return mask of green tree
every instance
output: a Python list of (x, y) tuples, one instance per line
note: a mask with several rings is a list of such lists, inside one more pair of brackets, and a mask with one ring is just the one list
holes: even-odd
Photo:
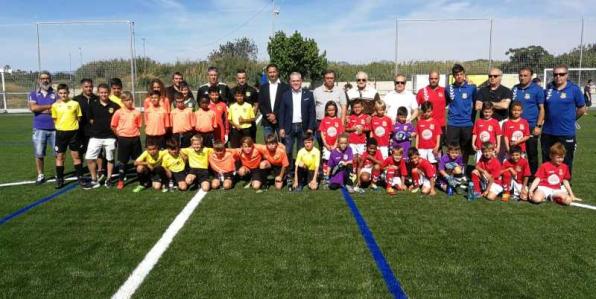
[(208, 57), (208, 61), (210, 65), (217, 66), (222, 80), (232, 81), (238, 69), (245, 69), (249, 75), (254, 76), (255, 73), (258, 73), (257, 66), (257, 60), (258, 48), (254, 41), (245, 37), (233, 41), (229, 41), (219, 46), (219, 48), (211, 52)]
[(530, 67), (535, 70), (541, 70), (552, 65), (554, 60), (554, 56), (541, 46), (530, 45), (532, 46), (517, 48), (511, 48), (504, 54), (509, 55), (509, 62), (504, 63), (502, 67), (504, 72), (516, 72), (522, 67)]
[(326, 51), (319, 55), (319, 47), (314, 39), (304, 37), (297, 31), (290, 36), (280, 31), (275, 34), (270, 40), (267, 48), (271, 63), (275, 63), (279, 68), (281, 78), (287, 78), (290, 73), (296, 71), (301, 73), (304, 78), (314, 81), (321, 80), (323, 72), (327, 67)]

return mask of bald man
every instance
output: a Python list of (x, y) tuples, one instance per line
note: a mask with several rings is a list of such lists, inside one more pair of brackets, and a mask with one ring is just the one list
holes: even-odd
[(501, 84), (503, 72), (498, 68), (491, 68), (489, 72), (489, 85), (482, 87), (478, 90), (475, 106), (475, 110), (480, 111), (482, 107), (482, 103), (485, 101), (491, 101), (494, 105), (494, 113), (493, 117), (499, 121), (500, 123), (508, 118), (509, 114), (509, 107), (513, 95), (511, 90)]

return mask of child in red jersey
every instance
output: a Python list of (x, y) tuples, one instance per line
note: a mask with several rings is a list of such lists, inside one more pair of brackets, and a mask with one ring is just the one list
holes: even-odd
[(330, 159), (330, 154), (337, 146), (338, 136), (343, 133), (344, 129), (343, 123), (337, 114), (338, 109), (337, 104), (333, 101), (328, 101), (325, 106), (325, 117), (321, 120), (320, 124), (319, 129), (323, 143), (322, 150), (323, 173), (326, 178), (329, 174), (329, 169), (326, 162)]
[(546, 200), (551, 200), (562, 205), (569, 205), (576, 199), (569, 183), (569, 180), (571, 176), (567, 165), (563, 163), (566, 152), (565, 147), (560, 143), (555, 143), (550, 149), (549, 156), (551, 160), (542, 164), (537, 171), (535, 175), (535, 178), (529, 190), (529, 200), (534, 203), (541, 203)]
[(481, 113), (482, 117), (475, 122), (473, 129), (472, 144), (473, 148), (476, 152), (476, 161), (479, 161), (483, 154), (482, 145), (486, 142), (491, 142), (496, 153), (499, 153), (501, 138), (501, 129), (498, 121), (492, 117), (493, 113), (493, 103), (487, 101), (483, 103)]
[(386, 159), (388, 156), (388, 151), (393, 125), (391, 118), (385, 115), (386, 106), (383, 101), (375, 101), (375, 107), (376, 115), (372, 116), (371, 121), (371, 137), (376, 140), (377, 144), (377, 149), (381, 154), (383, 159)]
[(376, 189), (381, 170), (381, 167), (383, 163), (383, 159), (382, 154), (378, 151), (376, 139), (370, 139), (367, 144), (367, 148), (365, 152), (359, 156), (357, 164), (358, 182), (357, 186), (353, 189), (357, 192), (362, 193), (365, 191), (361, 188), (369, 183), (371, 188), (372, 189)]
[(352, 150), (355, 160), (360, 154), (364, 153), (366, 145), (367, 138), (367, 134), (370, 130), (370, 121), (369, 116), (363, 113), (363, 104), (361, 99), (355, 99), (352, 104), (352, 114), (348, 117), (347, 124), (345, 131), (349, 133), (349, 144)]
[(504, 137), (505, 149), (509, 152), (511, 148), (515, 146), (519, 146), (523, 154), (527, 153), (526, 152), (526, 142), (530, 137), (530, 130), (528, 121), (520, 117), (522, 116), (523, 110), (522, 104), (518, 101), (514, 101), (511, 105), (511, 114), (509, 119), (503, 123), (503, 133)]
[(521, 147), (516, 145), (511, 147), (509, 151), (509, 158), (503, 163), (502, 172), (503, 185), (504, 190), (502, 198), (502, 201), (507, 202), (510, 197), (511, 190), (513, 190), (513, 198), (517, 200), (521, 199), (525, 202), (528, 198), (528, 181), (531, 174), (530, 167), (528, 161), (522, 157), (522, 152)]
[(440, 140), (442, 132), (440, 125), (436, 122), (432, 116), (433, 109), (432, 107), (432, 103), (427, 101), (421, 105), (422, 117), (418, 122), (416, 128), (416, 145), (421, 157), (427, 160), (431, 163), (436, 164), (440, 148)]
[(503, 188), (501, 185), (501, 164), (495, 156), (495, 147), (493, 143), (489, 142), (484, 142), (482, 145), (482, 155), (480, 159), (476, 164), (476, 168), (472, 172), (471, 177), (473, 184), (473, 190), (468, 190), (468, 200), (474, 200), (484, 196), (491, 201), (495, 200), (497, 196), (503, 192)]
[(405, 179), (407, 175), (407, 169), (405, 161), (403, 157), (403, 147), (397, 147), (392, 150), (392, 155), (385, 160), (383, 164), (383, 168), (385, 169), (385, 174), (386, 190), (388, 194), (393, 195), (397, 194), (396, 189), (401, 191), (406, 190)]
[(428, 161), (420, 156), (418, 149), (416, 147), (412, 147), (408, 150), (409, 164), (412, 170), (411, 171), (412, 180), (413, 184), (409, 187), (411, 192), (415, 193), (419, 190), (421, 190), (422, 194), (428, 194), (432, 196), (436, 195), (435, 187), (436, 175), (436, 170), (434, 166)]

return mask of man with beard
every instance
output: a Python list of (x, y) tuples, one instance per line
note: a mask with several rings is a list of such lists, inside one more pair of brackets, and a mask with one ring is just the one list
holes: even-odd
[(170, 103), (174, 104), (176, 100), (176, 96), (182, 92), (180, 83), (184, 81), (183, 75), (179, 72), (176, 72), (172, 74), (172, 85), (166, 88), (166, 96), (169, 100)]

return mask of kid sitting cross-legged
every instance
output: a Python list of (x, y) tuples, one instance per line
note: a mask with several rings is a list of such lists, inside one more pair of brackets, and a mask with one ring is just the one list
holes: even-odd
[(400, 191), (406, 190), (405, 179), (407, 175), (407, 169), (405, 161), (403, 157), (403, 150), (401, 147), (393, 148), (391, 155), (384, 162), (385, 174), (386, 190), (388, 194), (393, 195), (397, 193), (396, 189)]
[(374, 139), (370, 139), (367, 144), (366, 151), (358, 157), (357, 167), (358, 179), (358, 185), (354, 188), (356, 192), (363, 193), (364, 191), (362, 187), (370, 184), (371, 189), (376, 189), (381, 170), (381, 166), (383, 163), (383, 158), (381, 152), (377, 148), (377, 141)]
[(514, 145), (509, 149), (509, 157), (503, 164), (502, 176), (504, 192), (502, 198), (503, 202), (509, 200), (511, 190), (513, 190), (513, 198), (519, 200), (527, 200), (528, 190), (528, 181), (531, 174), (530, 167), (528, 161), (522, 157), (522, 151), (520, 146)]
[(542, 164), (537, 171), (535, 175), (535, 178), (529, 190), (529, 200), (534, 203), (541, 203), (548, 199), (562, 205), (569, 205), (576, 199), (569, 183), (569, 180), (571, 176), (567, 165), (563, 163), (566, 152), (565, 147), (560, 143), (556, 143), (550, 148), (549, 155), (551, 160)]
[(439, 188), (448, 193), (456, 192), (458, 187), (466, 186), (466, 179), (464, 175), (464, 165), (460, 146), (457, 144), (450, 144), (447, 148), (447, 154), (442, 156), (439, 162), (438, 168), (439, 174)]
[(352, 182), (349, 177), (352, 172), (353, 162), (353, 157), (352, 150), (348, 145), (348, 140), (349, 138), (347, 133), (342, 133), (338, 139), (338, 145), (335, 149), (331, 151), (330, 157), (327, 163), (329, 168), (329, 188), (333, 190), (344, 187), (352, 194), (355, 189), (351, 186)]
[(484, 142), (481, 147), (482, 151), (482, 155), (479, 161), (477, 162), (475, 170), (472, 171), (471, 177), (473, 184), (473, 190), (468, 190), (468, 200), (474, 200), (481, 197), (484, 197), (492, 201), (503, 191), (501, 184), (501, 164), (495, 156), (495, 147), (493, 143), (489, 142)]
[(435, 187), (436, 173), (435, 167), (427, 160), (421, 157), (416, 147), (411, 147), (408, 152), (409, 159), (409, 163), (411, 168), (412, 181), (413, 183), (410, 187), (411, 192), (415, 193), (420, 189), (423, 194), (428, 194), (432, 196), (436, 195)]

